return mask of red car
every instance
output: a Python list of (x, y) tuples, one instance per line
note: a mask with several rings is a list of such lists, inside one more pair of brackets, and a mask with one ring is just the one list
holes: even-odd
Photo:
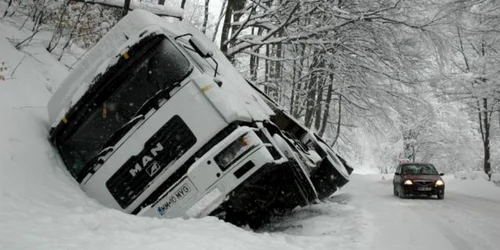
[(403, 198), (413, 196), (430, 196), (437, 195), (437, 199), (444, 199), (445, 184), (441, 177), (443, 174), (438, 172), (432, 164), (426, 163), (418, 163), (406, 162), (398, 164), (393, 180), (394, 195)]

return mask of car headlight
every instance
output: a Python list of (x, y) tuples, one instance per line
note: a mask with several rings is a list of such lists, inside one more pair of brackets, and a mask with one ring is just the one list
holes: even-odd
[(404, 183), (404, 185), (412, 185), (413, 184), (411, 180), (406, 180)]
[(444, 182), (441, 180), (437, 180), (435, 184), (436, 186), (440, 186), (444, 185)]
[(222, 170), (226, 170), (230, 164), (249, 150), (254, 147), (258, 145), (258, 138), (250, 133), (246, 133), (233, 142), (227, 147), (214, 157), (214, 159), (217, 164)]

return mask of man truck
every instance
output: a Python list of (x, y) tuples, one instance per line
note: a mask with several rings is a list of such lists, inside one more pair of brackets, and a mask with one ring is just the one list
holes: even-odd
[(99, 42), (84, 55), (54, 93), (48, 104), (49, 119), (51, 123), (49, 139), (69, 172), (86, 194), (106, 206), (132, 214), (167, 218), (215, 216), (237, 225), (259, 226), (271, 216), (326, 198), (348, 182), (352, 168), (324, 141), (289, 115), (272, 100), (241, 75), (211, 41), (195, 28), (183, 21), (166, 19), (142, 10), (134, 10), (117, 23)]

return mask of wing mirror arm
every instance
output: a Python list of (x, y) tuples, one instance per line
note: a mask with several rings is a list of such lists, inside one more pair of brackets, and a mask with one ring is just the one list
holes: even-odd
[(199, 37), (192, 36), (189, 40), (190, 45), (194, 48), (199, 55), (204, 58), (209, 58), (213, 60), (216, 65), (215, 71), (214, 73), (214, 77), (216, 77), (218, 69), (218, 63), (214, 58), (214, 53), (212, 49), (207, 46), (206, 45), (203, 41), (198, 38)]

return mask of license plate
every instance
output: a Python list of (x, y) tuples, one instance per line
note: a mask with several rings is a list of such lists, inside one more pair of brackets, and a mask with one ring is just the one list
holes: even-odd
[(416, 190), (421, 191), (430, 191), (433, 189), (430, 187), (418, 187), (418, 189)]
[(168, 210), (174, 206), (174, 205), (185, 197), (191, 192), (192, 188), (186, 183), (183, 184), (183, 185), (176, 189), (175, 190), (172, 194), (169, 194), (163, 203), (163, 204), (156, 208), (161, 217), (162, 216), (166, 214)]

